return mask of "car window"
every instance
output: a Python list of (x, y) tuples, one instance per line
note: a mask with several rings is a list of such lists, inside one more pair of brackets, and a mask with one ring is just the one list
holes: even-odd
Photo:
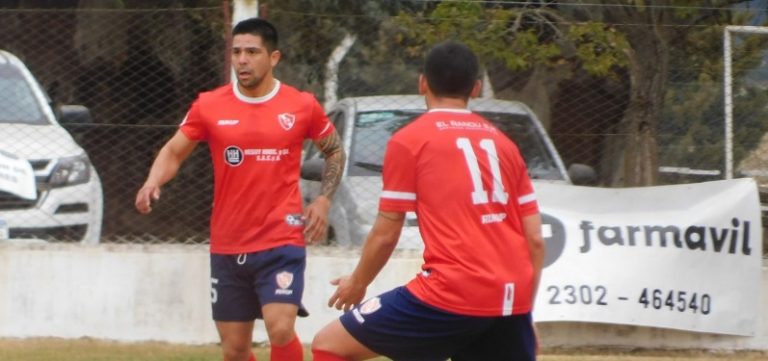
[(527, 114), (492, 112), (477, 112), (491, 122), (500, 130), (513, 140), (520, 150), (528, 168), (530, 177), (534, 179), (563, 180), (564, 178), (557, 165), (549, 149), (543, 141), (542, 135), (539, 133), (538, 129), (534, 127), (531, 119)]
[[(349, 156), (350, 160), (350, 167), (347, 173), (351, 176), (372, 176), (381, 174), (384, 154), (387, 143), (393, 133), (422, 114), (424, 110), (398, 110), (396, 111), (375, 111), (358, 113), (355, 122), (352, 144)], [(563, 175), (557, 166), (549, 149), (543, 141), (542, 136), (534, 126), (530, 117), (524, 114), (496, 112), (477, 112), (493, 123), (517, 144), (527, 164), (531, 178), (535, 179), (564, 180)]]
[(0, 67), (0, 123), (44, 124), (48, 123), (40, 107), (30, 86), (20, 74), (12, 69), (5, 67)]
[(356, 116), (350, 154), (350, 167), (347, 173), (351, 176), (366, 176), (377, 175), (381, 173), (384, 154), (387, 143), (393, 133), (422, 114), (424, 110), (398, 110), (394, 111), (359, 112)]

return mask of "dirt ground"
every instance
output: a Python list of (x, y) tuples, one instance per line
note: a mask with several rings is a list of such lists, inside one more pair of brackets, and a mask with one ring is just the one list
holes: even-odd
[[(5, 361), (221, 361), (220, 351), (218, 345), (185, 345), (149, 342), (130, 343), (89, 339), (91, 338), (77, 339), (35, 338), (33, 339), (0, 339), (0, 360)], [(658, 350), (636, 349), (586, 348), (573, 349), (553, 348), (544, 348), (540, 354), (539, 361), (722, 361), (768, 361), (768, 351), (719, 352), (696, 350)], [(269, 348), (255, 345), (254, 352), (258, 360), (269, 360)], [(308, 348), (305, 352), (305, 360), (312, 360)], [(379, 358), (375, 361), (386, 361), (386, 358)]]

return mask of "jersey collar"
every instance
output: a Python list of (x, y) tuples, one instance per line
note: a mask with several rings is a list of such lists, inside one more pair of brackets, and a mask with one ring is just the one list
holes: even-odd
[(263, 96), (259, 97), (250, 97), (245, 95), (241, 93), (235, 81), (232, 82), (233, 86), (233, 91), (236, 97), (240, 100), (244, 102), (254, 104), (263, 103), (273, 98), (278, 92), (282, 83), (279, 80), (275, 79), (275, 85), (271, 91), (267, 94)]
[(436, 112), (446, 112), (461, 113), (465, 114), (472, 113), (469, 109), (451, 108), (434, 108), (428, 110), (429, 113)]

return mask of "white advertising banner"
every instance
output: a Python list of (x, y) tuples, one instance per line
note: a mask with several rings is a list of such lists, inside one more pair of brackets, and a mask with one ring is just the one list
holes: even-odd
[(24, 159), (20, 159), (6, 152), (0, 151), (0, 190), (14, 194), (27, 199), (34, 199), (37, 197), (36, 190), (35, 177), (30, 163)]
[(760, 294), (762, 254), (762, 231), (759, 199), (756, 183), (751, 178), (692, 184), (624, 189), (582, 187), (543, 183), (535, 184), (543, 219), (543, 234), (547, 243), (547, 255), (534, 309), (534, 318), (537, 322), (558, 321), (592, 322), (657, 327), (711, 333), (739, 335), (754, 335), (757, 328)]

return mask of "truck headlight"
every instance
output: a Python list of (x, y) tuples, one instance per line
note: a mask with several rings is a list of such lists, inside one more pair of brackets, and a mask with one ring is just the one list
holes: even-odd
[(78, 156), (59, 159), (51, 174), (48, 182), (51, 187), (61, 187), (85, 183), (89, 181), (90, 177), (90, 162), (86, 154)]

